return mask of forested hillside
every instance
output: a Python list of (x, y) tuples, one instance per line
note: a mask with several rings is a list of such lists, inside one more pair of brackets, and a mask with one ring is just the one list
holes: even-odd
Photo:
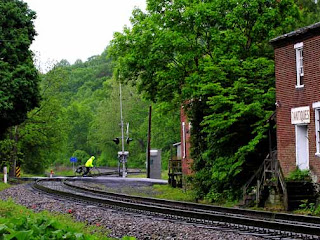
[[(101, 55), (92, 57), (85, 62), (77, 61), (71, 66), (66, 60), (60, 61), (50, 72), (41, 75), (40, 90), (42, 98), (40, 106), (28, 113), (28, 119), (20, 125), (10, 128), (6, 139), (0, 142), (3, 155), (2, 164), (16, 159), (18, 162), (22, 162), (22, 170), (33, 173), (42, 173), (49, 165), (54, 164), (70, 165), (69, 158), (73, 156), (79, 159), (78, 165), (85, 162), (90, 155), (95, 155), (97, 159), (96, 164), (100, 166), (117, 166), (117, 152), (122, 148), (111, 140), (121, 136), (120, 121), (120, 110), (119, 83), (112, 78), (113, 70), (112, 61), (108, 56), (107, 48)], [(145, 100), (137, 92), (135, 88), (129, 85), (122, 86), (123, 115), (125, 123), (129, 123), (129, 136), (134, 139), (130, 144), (125, 146), (125, 150), (129, 150), (130, 154), (128, 162), (128, 167), (145, 167), (146, 156), (148, 119), (148, 110), (151, 103)], [(179, 106), (170, 109), (163, 104), (153, 105), (152, 132), (152, 148), (163, 149), (163, 167), (166, 167), (172, 143), (179, 141)]]

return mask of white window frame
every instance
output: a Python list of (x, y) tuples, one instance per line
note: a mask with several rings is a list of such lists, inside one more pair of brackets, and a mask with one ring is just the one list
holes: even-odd
[(183, 159), (187, 158), (186, 157), (186, 129), (185, 122), (182, 122), (182, 135), (183, 133), (182, 139), (183, 155)]
[(316, 102), (312, 104), (314, 105), (313, 106), (315, 114), (315, 128), (316, 144), (316, 151), (315, 155), (319, 157), (320, 157), (320, 102)]
[(304, 87), (303, 80), (304, 74), (303, 57), (303, 42), (302, 42), (295, 44), (294, 47), (296, 55), (296, 77), (297, 75), (296, 84), (296, 88), (300, 88)]

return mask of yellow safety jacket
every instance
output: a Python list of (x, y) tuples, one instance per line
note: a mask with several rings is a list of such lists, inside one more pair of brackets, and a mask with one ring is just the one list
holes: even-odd
[(89, 158), (85, 164), (85, 167), (93, 167), (93, 160), (96, 158), (93, 156)]

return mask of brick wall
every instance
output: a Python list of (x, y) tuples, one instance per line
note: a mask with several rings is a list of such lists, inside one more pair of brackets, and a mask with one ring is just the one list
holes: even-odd
[[(281, 46), (275, 47), (275, 64), (276, 86), (276, 101), (280, 104), (277, 109), (277, 139), (278, 157), (285, 175), (294, 170), (296, 166), (295, 126), (291, 124), (291, 108), (306, 106), (310, 106), (310, 122), (308, 126), (309, 154), (309, 162), (310, 170), (320, 178), (320, 158), (315, 155), (316, 151), (315, 132), (315, 115), (312, 103), (320, 101), (320, 36), (307, 37), (307, 38), (294, 40)], [(303, 42), (304, 88), (296, 88), (296, 62), (294, 44), (299, 42)]]
[[(191, 148), (190, 141), (190, 125), (183, 107), (182, 105), (180, 114), (181, 124), (181, 143), (182, 167), (182, 171), (183, 175), (188, 175), (192, 174), (191, 166), (193, 161), (190, 157), (190, 146)], [(184, 127), (183, 129), (183, 125), (184, 123)]]

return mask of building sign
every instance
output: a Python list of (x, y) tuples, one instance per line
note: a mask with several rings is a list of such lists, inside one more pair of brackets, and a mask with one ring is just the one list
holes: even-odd
[(306, 107), (292, 108), (291, 111), (291, 123), (294, 124), (305, 124), (310, 123), (310, 107), (308, 106), (304, 106)]

